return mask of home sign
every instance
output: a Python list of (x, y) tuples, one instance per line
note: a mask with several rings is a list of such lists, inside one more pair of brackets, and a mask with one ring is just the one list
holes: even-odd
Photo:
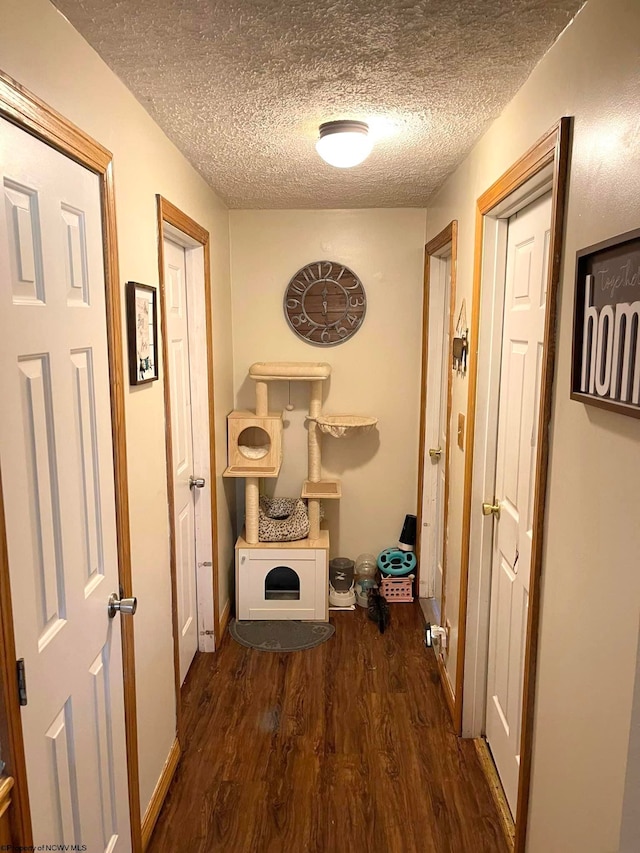
[(640, 418), (640, 228), (577, 252), (574, 315), (571, 398), (580, 401)]

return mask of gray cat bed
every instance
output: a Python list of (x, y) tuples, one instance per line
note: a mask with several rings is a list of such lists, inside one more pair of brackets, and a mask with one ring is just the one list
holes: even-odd
[(309, 532), (309, 521), (307, 507), (303, 499), (287, 498), (271, 498), (261, 495), (259, 501), (258, 539), (263, 542), (285, 542), (294, 541), (306, 538)]

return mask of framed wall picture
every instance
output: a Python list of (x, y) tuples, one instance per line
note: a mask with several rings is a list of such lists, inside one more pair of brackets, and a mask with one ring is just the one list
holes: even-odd
[(157, 291), (154, 287), (129, 280), (126, 284), (126, 304), (130, 384), (135, 385), (144, 384), (158, 379), (157, 314)]
[(576, 278), (574, 314), (571, 395), (573, 399), (635, 417), (640, 419), (640, 228), (579, 251), (576, 258)]

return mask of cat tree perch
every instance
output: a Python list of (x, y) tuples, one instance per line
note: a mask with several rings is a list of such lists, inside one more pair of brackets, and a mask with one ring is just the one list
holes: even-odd
[(349, 415), (322, 415), (322, 384), (331, 376), (331, 365), (320, 362), (256, 362), (249, 369), (249, 377), (255, 381), (256, 403), (255, 413), (236, 411), (229, 414), (229, 466), (223, 474), (227, 477), (241, 477), (245, 479), (246, 542), (251, 545), (258, 545), (259, 493), (259, 478), (277, 478), (282, 460), (282, 414), (269, 412), (269, 383), (279, 381), (310, 383), (310, 399), (307, 419), (308, 433), (308, 473), (302, 487), (301, 497), (307, 500), (310, 526), (309, 539), (318, 539), (320, 534), (320, 501), (324, 499), (340, 499), (341, 485), (338, 479), (322, 479), (321, 452), (321, 433), (339, 438), (358, 430), (369, 431), (377, 422), (377, 418)]
[[(249, 376), (255, 383), (256, 411), (234, 411), (228, 417), (228, 449), (229, 465), (223, 476), (245, 478), (245, 531), (236, 544), (236, 586), (238, 619), (290, 618), (327, 619), (328, 558), (329, 532), (320, 530), (321, 500), (342, 498), (340, 479), (322, 478), (321, 439), (323, 432), (338, 439), (357, 430), (370, 430), (377, 422), (376, 418), (348, 415), (322, 415), (323, 384), (331, 375), (331, 365), (318, 362), (258, 362), (249, 367)], [(306, 419), (308, 431), (308, 454), (307, 477), (302, 484), (301, 497), (307, 501), (309, 532), (307, 538), (275, 543), (260, 541), (260, 478), (277, 478), (282, 464), (283, 413), (269, 412), (269, 383), (277, 381), (310, 383), (309, 411)], [(283, 592), (269, 588), (269, 580), (274, 571), (295, 574), (297, 587)], [(281, 563), (286, 558), (289, 569)]]
[(316, 417), (316, 422), (321, 432), (332, 436), (336, 438), (340, 438), (345, 436), (356, 430), (363, 432), (368, 432), (377, 424), (377, 418), (362, 416), (340, 415), (323, 415)]
[[(322, 384), (331, 374), (330, 364), (321, 363), (283, 362), (279, 363), (259, 362), (252, 365), (249, 370), (249, 375), (256, 383), (256, 414), (260, 409), (268, 410), (268, 383), (272, 381), (301, 381), (310, 382), (309, 424), (308, 435), (308, 477), (302, 487), (302, 497), (307, 498), (310, 530), (309, 535), (310, 540), (317, 540), (320, 535), (320, 498), (336, 499), (341, 496), (339, 481), (321, 481), (321, 448), (315, 419), (321, 414), (322, 402)], [(247, 540), (251, 545), (258, 542), (257, 534), (258, 524), (257, 506), (252, 504), (250, 508), (247, 504), (246, 517)]]

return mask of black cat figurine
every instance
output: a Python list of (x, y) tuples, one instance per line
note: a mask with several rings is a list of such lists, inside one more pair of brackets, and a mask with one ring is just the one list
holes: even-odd
[(388, 603), (385, 597), (381, 595), (377, 588), (373, 588), (368, 591), (368, 617), (373, 621), (377, 623), (381, 634), (384, 633), (386, 627), (388, 627), (390, 620), (390, 612)]

